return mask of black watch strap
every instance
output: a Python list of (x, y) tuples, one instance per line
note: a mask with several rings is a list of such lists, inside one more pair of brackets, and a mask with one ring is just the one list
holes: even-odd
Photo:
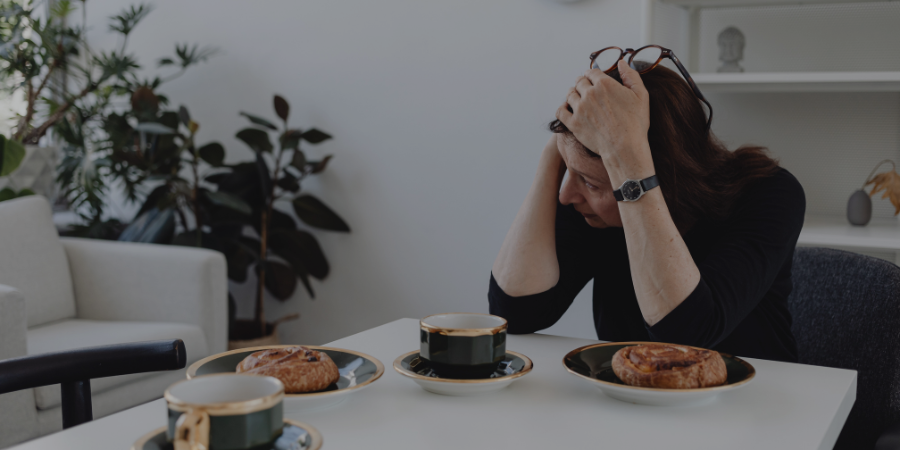
[[(648, 191), (659, 186), (659, 182), (657, 176), (653, 175), (640, 181), (639, 183), (642, 191), (641, 196)], [(614, 196), (617, 201), (621, 201), (625, 200), (620, 188), (613, 191)]]
[(644, 193), (654, 188), (659, 186), (659, 182), (657, 177), (658, 176), (654, 175), (641, 181), (640, 184)]

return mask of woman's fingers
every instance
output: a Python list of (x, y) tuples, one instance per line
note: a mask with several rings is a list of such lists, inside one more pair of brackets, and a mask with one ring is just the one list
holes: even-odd
[(649, 98), (649, 94), (644, 85), (639, 73), (628, 65), (623, 59), (618, 62), (618, 69), (624, 86), (630, 89), (634, 92), (641, 98), (645, 100)]
[(556, 118), (562, 122), (568, 127), (572, 117), (573, 113), (568, 102), (564, 102), (557, 110), (556, 114)]
[(577, 107), (581, 100), (581, 96), (576, 89), (576, 88), (572, 87), (569, 91), (566, 98), (567, 103), (571, 108), (572, 112)]

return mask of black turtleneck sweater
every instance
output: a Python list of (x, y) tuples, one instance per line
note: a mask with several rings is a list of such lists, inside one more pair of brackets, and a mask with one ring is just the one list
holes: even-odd
[(556, 214), (556, 251), (561, 275), (557, 285), (545, 292), (521, 297), (511, 297), (502, 290), (491, 275), (488, 297), (491, 313), (508, 319), (508, 332), (513, 334), (532, 333), (549, 327), (556, 323), (589, 280), (593, 279), (593, 316), (598, 339), (606, 341), (649, 341), (675, 343), (713, 349), (733, 355), (793, 362), (797, 362), (797, 347), (791, 331), (791, 318), (786, 300), (792, 289), (791, 272), (793, 252), (803, 223), (805, 208), (805, 197), (801, 184), (786, 170), (782, 169), (773, 176), (754, 182), (736, 202), (728, 219), (718, 222), (700, 220), (683, 237), (701, 275), (700, 283), (683, 302), (655, 325), (647, 326), (638, 305), (630, 272), (626, 243), (623, 228), (591, 228), (574, 208), (558, 204)]

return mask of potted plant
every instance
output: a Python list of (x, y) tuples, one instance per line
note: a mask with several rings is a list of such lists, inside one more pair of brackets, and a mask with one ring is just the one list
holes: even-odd
[[(106, 218), (105, 210), (110, 186), (122, 183), (128, 201), (138, 201), (142, 198), (143, 176), (152, 172), (144, 168), (166, 159), (161, 153), (171, 137), (160, 137), (162, 121), (173, 124), (171, 117), (175, 112), (165, 115), (168, 99), (157, 91), (161, 85), (179, 77), (190, 67), (208, 59), (217, 50), (176, 43), (174, 57), (161, 58), (156, 65), (170, 70), (168, 74), (147, 79), (140, 78), (136, 73), (141, 67), (136, 57), (128, 53), (128, 38), (139, 22), (152, 11), (148, 5), (131, 6), (109, 20), (109, 30), (120, 36), (117, 48), (109, 50), (95, 49), (87, 43), (84, 27), (70, 26), (76, 8), (73, 2), (65, 0), (55, 2), (48, 21), (36, 18), (30, 3), (22, 7), (8, 0), (0, 0), (7, 14), (0, 22), (0, 33), (4, 33), (4, 43), (0, 58), (3, 68), (0, 75), (12, 90), (22, 90), (26, 100), (25, 113), (20, 116), (14, 135), (33, 147), (49, 130), (53, 131), (53, 141), (61, 147), (61, 159), (55, 175), (63, 202), (69, 205), (79, 216), (81, 222), (62, 232), (69, 235), (115, 239), (124, 226), (117, 218)], [(83, 24), (86, 16), (86, 1), (79, 2)]]
[[(4, 135), (0, 134), (0, 177), (7, 177), (18, 168), (26, 152), (24, 147), (20, 142), (6, 138)], [(33, 191), (27, 188), (15, 189), (9, 185), (0, 190), (0, 201), (3, 201), (29, 195), (34, 195)]]
[[(331, 269), (315, 235), (298, 226), (297, 220), (282, 209), (289, 205), (301, 222), (314, 228), (343, 232), (351, 231), (345, 221), (315, 196), (301, 192), (302, 180), (326, 170), (332, 155), (316, 160), (309, 159), (301, 147), (302, 143), (318, 144), (332, 137), (316, 128), (302, 130), (288, 127), (289, 105), (281, 96), (274, 96), (275, 111), (282, 122), (281, 128), (265, 118), (241, 112), (254, 125), (239, 131), (236, 136), (255, 152), (252, 161), (226, 164), (224, 147), (215, 141), (198, 147), (194, 143), (194, 134), (199, 127), (183, 106), (177, 114), (170, 112), (160, 114), (155, 129), (155, 151), (144, 153), (152, 159), (132, 164), (141, 183), (157, 182), (146, 197), (134, 221), (124, 229), (118, 239), (203, 247), (222, 252), (226, 256), (229, 279), (240, 283), (247, 282), (250, 270), (257, 275), (253, 319), (236, 320), (232, 304), (229, 331), (231, 348), (277, 344), (277, 324), (296, 318), (297, 314), (289, 315), (270, 322), (266, 318), (264, 304), (266, 293), (283, 302), (294, 294), (299, 280), (311, 297), (316, 296), (309, 278), (324, 279)], [(277, 137), (277, 146), (273, 145), (270, 133)]]
[[(228, 259), (229, 275), (235, 281), (245, 281), (248, 269), (253, 269), (258, 276), (253, 319), (236, 321), (231, 331), (230, 348), (277, 343), (276, 326), (293, 315), (271, 322), (267, 321), (264, 307), (265, 293), (269, 292), (274, 298), (284, 301), (293, 295), (299, 280), (312, 298), (316, 297), (309, 278), (324, 279), (331, 269), (314, 235), (298, 226), (297, 220), (281, 209), (289, 204), (299, 221), (311, 227), (330, 231), (349, 232), (350, 228), (342, 218), (315, 196), (300, 191), (306, 177), (324, 172), (333, 155), (328, 155), (319, 160), (310, 160), (301, 147), (301, 143), (318, 144), (332, 138), (328, 134), (315, 128), (303, 130), (289, 127), (289, 103), (277, 94), (273, 99), (275, 113), (281, 120), (281, 127), (259, 116), (241, 112), (254, 126), (240, 130), (235, 136), (254, 150), (254, 160), (228, 167), (226, 171), (209, 176), (206, 180), (217, 185), (218, 192), (233, 194), (252, 208), (249, 217), (235, 214), (233, 208), (214, 207), (210, 219), (210, 237), (221, 244)], [(244, 234), (245, 224), (255, 231), (253, 238)], [(277, 145), (273, 145), (270, 134), (275, 136)]]
[[(52, 146), (39, 146), (42, 137), (76, 105), (110, 88), (115, 81), (137, 66), (136, 61), (122, 50), (96, 53), (86, 44), (84, 27), (70, 26), (70, 17), (76, 9), (72, 1), (64, 0), (53, 3), (46, 18), (41, 18), (30, 1), (23, 4), (12, 0), (3, 0), (0, 7), (4, 13), (0, 19), (0, 76), (9, 94), (22, 91), (25, 102), (25, 111), (19, 116), (11, 138), (25, 144), (26, 153), (22, 161), (20, 173), (10, 173), (9, 184), (30, 188), (48, 197), (54, 196), (54, 171), (58, 158), (58, 149)], [(150, 9), (141, 5), (113, 18), (119, 24), (110, 27), (124, 36), (125, 42), (132, 28)], [(81, 6), (83, 12), (86, 4), (83, 0)]]

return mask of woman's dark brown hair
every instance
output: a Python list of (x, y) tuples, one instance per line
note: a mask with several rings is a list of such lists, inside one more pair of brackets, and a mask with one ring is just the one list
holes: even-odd
[[(730, 212), (732, 206), (747, 186), (757, 180), (774, 175), (778, 169), (778, 162), (768, 156), (766, 147), (743, 146), (731, 153), (711, 132), (706, 131), (706, 116), (700, 102), (687, 83), (675, 72), (662, 66), (640, 75), (650, 97), (650, 123), (648, 138), (653, 161), (664, 197), (676, 227), (684, 234), (700, 219), (724, 220)], [(573, 134), (557, 119), (550, 123), (550, 130), (556, 133), (564, 133), (577, 143)], [(598, 154), (579, 144), (590, 157), (599, 158)], [(621, 83), (618, 70), (608, 74)]]

